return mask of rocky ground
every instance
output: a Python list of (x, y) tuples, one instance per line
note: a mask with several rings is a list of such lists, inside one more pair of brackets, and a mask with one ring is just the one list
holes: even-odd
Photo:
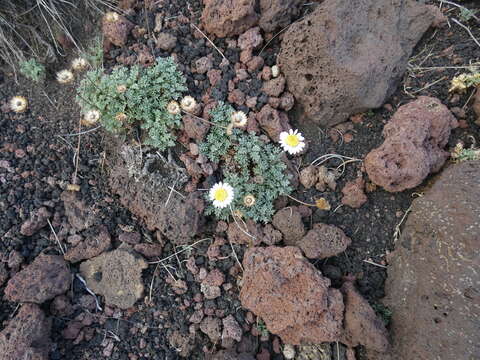
[[(163, 155), (98, 130), (79, 126), (79, 110), (74, 101), (77, 78), (73, 84), (59, 85), (53, 75), (78, 54), (71, 48), (65, 63), (52, 66), (44, 84), (36, 85), (21, 77), (17, 84), (7, 68), (0, 73), (0, 256), (0, 350), (0, 359), (326, 359), (433, 359), (480, 358), (475, 320), (478, 316), (478, 218), (478, 161), (455, 164), (447, 157), (459, 141), (467, 148), (479, 144), (480, 136), (473, 88), (461, 94), (449, 92), (450, 80), (478, 61), (479, 48), (471, 36), (480, 39), (478, 18), (463, 19), (458, 7), (433, 1), (430, 7), (396, 0), (388, 6), (369, 1), (353, 9), (349, 1), (246, 1), (230, 6), (224, 1), (120, 1), (124, 13), (116, 27), (99, 23), (104, 35), (104, 63), (107, 71), (117, 64), (150, 66), (158, 56), (173, 56), (187, 80), (188, 92), (200, 105), (195, 115), (207, 119), (216, 101), (226, 101), (249, 115), (248, 129), (276, 142), (281, 130), (300, 128), (307, 141), (307, 150), (299, 156), (286, 158), (295, 188), (292, 198), (278, 198), (272, 224), (260, 225), (247, 221), (244, 227), (203, 216), (203, 191), (217, 181), (214, 165), (199, 154), (198, 147), (210, 125), (186, 114), (177, 135), (179, 145)], [(28, 98), (28, 112), (15, 114), (8, 104), (14, 94)], [(472, 36), (452, 19), (471, 27)], [(463, 6), (474, 10), (479, 4), (466, 2)], [(95, 24), (86, 24), (86, 32), (95, 28)]]

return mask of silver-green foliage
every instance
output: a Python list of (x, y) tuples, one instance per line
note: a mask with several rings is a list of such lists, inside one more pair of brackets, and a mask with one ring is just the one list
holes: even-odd
[(33, 58), (29, 60), (22, 61), (19, 63), (20, 67), (19, 69), (20, 73), (29, 79), (36, 82), (39, 82), (45, 79), (45, 66), (37, 61), (37, 60)]
[[(281, 157), (281, 150), (275, 144), (267, 144), (253, 133), (248, 134), (237, 129), (228, 137), (226, 131), (223, 127), (214, 126), (207, 137), (206, 143), (202, 144), (200, 148), (211, 161), (221, 160), (220, 166), (223, 171), (223, 181), (231, 185), (234, 190), (234, 199), (230, 207), (222, 208), (216, 208), (210, 202), (206, 209), (206, 215), (215, 215), (218, 219), (227, 220), (233, 211), (239, 211), (245, 218), (249, 218), (257, 222), (268, 223), (274, 214), (274, 202), (279, 196), (289, 194), (292, 190), (289, 177), (286, 173), (286, 166)], [(231, 114), (233, 109), (227, 111), (228, 105), (221, 104), (215, 109), (210, 114)], [(212, 115), (212, 122), (223, 125), (228, 124), (230, 116), (225, 120)], [(243, 199), (248, 195), (253, 195), (255, 202), (253, 206), (246, 206)]]
[(210, 111), (211, 120), (216, 126), (211, 127), (206, 139), (206, 141), (200, 144), (200, 151), (213, 162), (219, 162), (222, 156), (226, 154), (231, 144), (231, 138), (226, 133), (226, 129), (231, 121), (231, 117), (234, 111), (234, 110), (230, 105), (220, 102), (217, 106)]
[[(122, 131), (131, 124), (138, 124), (145, 130), (147, 135), (145, 143), (162, 150), (175, 145), (175, 138), (171, 131), (180, 126), (181, 114), (172, 114), (167, 111), (167, 106), (170, 101), (179, 99), (186, 89), (184, 76), (178, 71), (172, 58), (157, 58), (156, 64), (148, 68), (142, 68), (136, 65), (129, 68), (123, 66), (115, 69), (110, 74), (106, 74), (101, 70), (92, 70), (86, 74), (77, 91), (77, 100), (81, 107), (83, 113), (93, 109), (100, 111), (102, 124), (109, 131), (117, 133)], [(118, 121), (118, 114), (126, 114), (126, 120)]]

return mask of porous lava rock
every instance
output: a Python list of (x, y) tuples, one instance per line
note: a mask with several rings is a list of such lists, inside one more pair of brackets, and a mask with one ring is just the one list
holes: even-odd
[(5, 328), (0, 333), (0, 347), (1, 351), (0, 356), (0, 360), (48, 360), (51, 344), (50, 336), (51, 326), (51, 322), (45, 315), (38, 305), (32, 304), (23, 304), (17, 315), (9, 321)]
[(53, 255), (39, 254), (31, 264), (16, 274), (9, 280), (5, 289), (5, 298), (10, 301), (21, 302), (30, 302), (40, 304), (57, 296), (67, 291), (71, 282), (71, 275), (66, 263), (62, 256)]
[(115, 20), (111, 19), (113, 18), (108, 14), (103, 18), (102, 25), (102, 30), (103, 34), (108, 41), (116, 46), (120, 47), (125, 45), (127, 41), (130, 32), (134, 26), (128, 19), (121, 15), (117, 14), (114, 16)]
[(189, 180), (185, 168), (181, 168), (174, 162), (168, 162), (156, 156), (143, 156), (136, 148), (120, 143), (116, 138), (110, 138), (107, 157), (110, 170), (109, 175), (109, 183), (112, 191), (120, 196), (121, 203), (142, 220), (152, 232), (159, 229), (160, 233), (178, 245), (188, 243), (200, 230), (203, 224), (203, 212), (204, 204), (201, 194), (193, 193), (183, 197), (171, 191), (170, 187), (174, 186), (178, 189)]
[(308, 231), (306, 235), (297, 243), (297, 246), (301, 248), (306, 257), (312, 259), (322, 259), (335, 256), (344, 251), (351, 243), (351, 239), (345, 235), (345, 233), (339, 228), (333, 225), (329, 225), (321, 223), (318, 223), (313, 225), (312, 229)]
[(74, 247), (68, 250), (64, 256), (65, 260), (73, 263), (78, 262), (82, 260), (89, 259), (99, 255), (110, 248), (111, 240), (110, 235), (107, 228), (104, 225), (97, 227), (96, 232), (98, 233), (88, 236), (78, 244)]
[(375, 312), (369, 304), (357, 291), (352, 281), (346, 281), (342, 286), (341, 290), (344, 297), (345, 310), (344, 325), (345, 330), (342, 336), (342, 342), (351, 347), (355, 347), (361, 344), (370, 350), (381, 353), (385, 353), (389, 348), (388, 333), (382, 320), (377, 316)]
[(64, 206), (65, 210), (65, 214), (67, 218), (70, 225), (78, 231), (84, 230), (88, 228), (94, 224), (96, 216), (93, 208), (88, 206), (82, 198), (74, 191), (69, 191), (65, 190), (60, 196)]
[(467, 359), (477, 358), (480, 353), (480, 347), (478, 327), (480, 316), (480, 254), (478, 250), (480, 243), (480, 193), (479, 189), (480, 169), (480, 161), (468, 161), (448, 166), (438, 177), (432, 186), (424, 194), (413, 201), (412, 210), (389, 261), (385, 303), (392, 311), (391, 331), (392, 335), (392, 360), (413, 359), (456, 359), (460, 357)]
[(272, 222), (273, 226), (283, 234), (283, 238), (285, 245), (296, 245), (298, 241), (300, 241), (305, 233), (305, 227), (302, 221), (302, 217), (300, 212), (297, 207), (288, 207), (278, 211), (274, 216)]
[(294, 96), (302, 111), (306, 120), (325, 126), (331, 126), (347, 120), (350, 115), (381, 106), (388, 97), (394, 92), (405, 69), (413, 48), (433, 21), (434, 16), (426, 6), (411, 0), (394, 0), (390, 1), (364, 0), (357, 1), (353, 7), (351, 0), (326, 0), (302, 20), (291, 25), (285, 33), (278, 59), (282, 71), (286, 77), (289, 90)]
[(311, 264), (305, 259), (298, 248), (289, 246), (285, 247), (270, 246), (265, 248), (254, 247), (247, 250), (243, 260), (244, 271), (243, 284), (240, 294), (242, 305), (264, 320), (269, 331), (281, 337), (284, 343), (296, 345), (308, 343), (318, 343), (338, 340), (342, 330), (343, 313), (344, 309), (342, 295), (339, 290), (330, 288), (330, 280), (326, 278)]
[(354, 181), (348, 181), (342, 189), (342, 193), (343, 195), (342, 200), (342, 204), (349, 206), (353, 208), (359, 208), (366, 203), (368, 199), (364, 191), (365, 186), (365, 182), (362, 176), (358, 176)]
[(284, 28), (290, 24), (292, 17), (297, 16), (303, 1), (299, 0), (259, 0), (260, 10), (259, 26), (266, 32), (272, 32), (277, 29)]
[(449, 156), (448, 152), (443, 150), (448, 141), (451, 130), (459, 125), (450, 110), (436, 98), (421, 96), (416, 100), (400, 107), (384, 128), (383, 133), (385, 140), (381, 146), (371, 151), (365, 158), (365, 168), (371, 181), (390, 192), (397, 192), (416, 187), (431, 173), (438, 172)]
[(256, 0), (204, 0), (204, 7), (201, 18), (201, 21), (207, 33), (213, 34), (219, 37), (228, 37), (241, 34), (258, 23), (259, 16), (255, 11)]
[(265, 130), (270, 138), (274, 141), (279, 141), (281, 131), (286, 131), (290, 129), (290, 126), (288, 120), (288, 116), (284, 113), (273, 108), (268, 104), (267, 104), (257, 113), (256, 118), (261, 128)]
[(27, 221), (22, 224), (20, 229), (20, 233), (25, 236), (31, 236), (37, 232), (48, 224), (47, 220), (51, 217), (51, 213), (44, 207), (42, 207), (37, 210), (33, 212)]
[(122, 309), (127, 309), (133, 306), (137, 300), (141, 298), (144, 290), (144, 286), (142, 280), (142, 271), (148, 267), (148, 265), (145, 260), (133, 252), (126, 249), (121, 248), (116, 250), (102, 254), (80, 264), (80, 271), (88, 286), (92, 291), (105, 297), (106, 304), (116, 306)]

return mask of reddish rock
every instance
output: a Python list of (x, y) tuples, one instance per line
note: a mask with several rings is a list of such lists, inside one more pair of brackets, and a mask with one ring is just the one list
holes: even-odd
[(195, 335), (182, 333), (179, 331), (173, 331), (167, 335), (168, 342), (172, 348), (177, 349), (178, 356), (185, 358), (189, 358), (189, 357), (196, 345), (195, 340)]
[(84, 326), (81, 322), (73, 320), (68, 322), (66, 327), (62, 330), (62, 334), (63, 338), (71, 340), (75, 340)]
[(200, 288), (202, 293), (205, 297), (207, 299), (212, 300), (220, 296), (221, 296), (221, 290), (220, 286), (210, 285), (206, 283), (202, 283)]
[(302, 221), (302, 218), (300, 213), (296, 207), (288, 207), (278, 211), (274, 216), (272, 222), (273, 226), (280, 231), (283, 235), (283, 240), (285, 245), (295, 245), (301, 240), (305, 233), (305, 227)]
[(19, 302), (31, 302), (41, 304), (46, 301), (52, 299), (56, 296), (62, 294), (68, 290), (71, 282), (71, 275), (66, 263), (62, 256), (40, 254), (33, 262), (21, 271), (17, 273), (9, 280), (5, 289), (5, 298), (10, 301)]
[(204, 0), (204, 7), (201, 18), (201, 21), (207, 33), (213, 34), (219, 37), (229, 37), (241, 34), (255, 25), (258, 21), (258, 15), (255, 11), (255, 0), (245, 0), (233, 2), (229, 0)]
[(223, 326), (222, 338), (229, 338), (233, 339), (238, 342), (240, 342), (242, 337), (242, 333), (243, 333), (242, 329), (238, 323), (232, 315), (229, 315), (222, 320)]
[(127, 41), (128, 35), (134, 26), (132, 23), (123, 16), (118, 14), (115, 15), (116, 20), (112, 22), (109, 13), (103, 17), (102, 26), (102, 31), (105, 37), (108, 41), (116, 46), (120, 47), (125, 45)]
[(52, 301), (50, 305), (50, 309), (51, 313), (57, 316), (62, 317), (68, 317), (72, 315), (74, 311), (73, 307), (68, 297), (64, 295), (59, 295)]
[(251, 109), (255, 109), (257, 102), (257, 97), (247, 97), (245, 103), (245, 105)]
[(259, 70), (263, 67), (264, 63), (264, 59), (262, 57), (258, 56), (253, 56), (250, 60), (246, 62), (247, 67), (248, 69), (251, 73)]
[(222, 75), (222, 71), (220, 70), (212, 69), (207, 72), (207, 76), (211, 85), (211, 86), (215, 86), (221, 79)]
[(261, 128), (265, 130), (270, 138), (276, 142), (279, 140), (279, 136), (282, 131), (286, 131), (290, 129), (288, 122), (288, 118), (281, 116), (280, 112), (269, 105), (264, 105), (261, 110), (256, 116), (256, 118)]
[(280, 242), (281, 242), (283, 237), (281, 232), (280, 231), (275, 229), (271, 224), (266, 224), (263, 230), (264, 234), (264, 235), (261, 241), (267, 245), (274, 245)]
[(195, 68), (196, 72), (200, 74), (204, 74), (211, 70), (213, 66), (213, 62), (212, 61), (209, 57), (205, 56), (200, 58), (195, 61)]
[(266, 32), (273, 32), (277, 29), (283, 29), (290, 24), (292, 17), (297, 16), (301, 8), (302, 2), (301, 0), (259, 0), (260, 8), (260, 13), (259, 26)]
[(373, 150), (366, 156), (364, 164), (370, 180), (390, 192), (397, 192), (418, 186), (431, 173), (438, 172), (450, 154), (443, 150), (448, 141), (451, 129), (457, 127), (457, 121), (448, 109), (436, 98), (421, 96), (416, 100), (400, 107), (384, 128), (383, 133), (385, 140), (381, 146)]
[(295, 101), (293, 95), (289, 92), (284, 92), (280, 98), (280, 103), (279, 107), (284, 110), (287, 111), (291, 110), (293, 108)]
[(352, 181), (348, 181), (345, 185), (342, 190), (343, 197), (342, 200), (342, 204), (349, 206), (353, 208), (357, 208), (361, 207), (365, 203), (366, 203), (368, 199), (364, 191), (365, 186), (365, 182), (362, 176), (359, 176), (356, 180)]
[(221, 338), (221, 331), (222, 323), (220, 319), (215, 317), (209, 316), (208, 316), (204, 318), (200, 324), (200, 329), (203, 333), (207, 335), (213, 343), (217, 343)]
[(156, 47), (161, 49), (162, 50), (166, 51), (170, 51), (174, 49), (176, 45), (177, 41), (177, 38), (173, 35), (168, 33), (162, 32), (157, 35), (157, 38)]
[(94, 224), (96, 216), (92, 208), (87, 206), (83, 200), (79, 198), (77, 192), (73, 191), (64, 191), (61, 195), (61, 199), (63, 202), (65, 210), (65, 214), (68, 219), (69, 224), (77, 230), (80, 231), (84, 230), (88, 228)]
[(262, 44), (263, 40), (263, 38), (260, 32), (260, 28), (259, 27), (255, 27), (246, 31), (246, 32), (239, 36), (238, 41), (238, 46), (241, 50), (250, 49), (256, 49)]
[(213, 270), (209, 272), (205, 279), (204, 278), (203, 283), (212, 286), (220, 286), (224, 283), (225, 279), (225, 275), (218, 269), (213, 269)]
[(243, 284), (240, 294), (240, 299), (243, 306), (262, 318), (270, 332), (281, 337), (283, 342), (294, 345), (305, 343), (315, 343), (337, 341), (341, 333), (344, 307), (340, 290), (329, 288), (330, 280), (323, 277), (319, 271), (304, 258), (298, 248), (288, 246), (283, 248), (271, 246), (266, 248), (253, 247), (246, 251), (243, 262), (244, 269)]
[(310, 165), (303, 169), (300, 173), (299, 180), (302, 185), (307, 189), (309, 189), (315, 185), (317, 183), (318, 179), (318, 170), (316, 166)]
[(37, 232), (48, 224), (47, 220), (52, 216), (50, 212), (43, 206), (36, 211), (33, 212), (28, 220), (22, 224), (20, 229), (20, 233), (25, 236), (31, 236)]
[(139, 244), (141, 241), (141, 234), (138, 232), (122, 232), (118, 237), (119, 240), (123, 243), (129, 244), (132, 245)]
[(389, 350), (388, 333), (382, 320), (378, 318), (375, 312), (368, 303), (356, 290), (352, 282), (347, 281), (343, 285), (341, 289), (344, 296), (345, 309), (344, 322), (344, 332), (342, 336), (342, 342), (352, 348), (361, 344), (370, 350), (383, 353)]
[(279, 76), (264, 83), (262, 90), (268, 95), (274, 97), (279, 97), (285, 89), (285, 79), (283, 76)]
[(88, 236), (76, 246), (68, 250), (64, 256), (65, 260), (73, 263), (78, 262), (82, 260), (89, 259), (99, 255), (110, 248), (111, 242), (110, 234), (108, 233), (108, 229), (104, 226), (99, 226), (97, 230), (97, 234), (93, 236)]
[(229, 102), (240, 106), (244, 104), (245, 102), (245, 95), (241, 90), (237, 89), (236, 89), (231, 92), (230, 92), (228, 96), (228, 100)]
[(352, 7), (351, 0), (327, 0), (318, 5), (313, 12), (290, 26), (284, 34), (278, 59), (279, 64), (287, 80), (289, 91), (293, 94), (303, 113), (304, 121), (311, 121), (325, 127), (331, 126), (347, 120), (349, 116), (373, 108), (378, 108), (393, 94), (404, 72), (413, 49), (432, 22), (433, 16), (427, 7), (414, 1), (398, 0), (391, 2), (380, 2), (376, 0), (365, 0)]
[(460, 354), (463, 359), (475, 359), (480, 353), (478, 322), (480, 315), (480, 293), (478, 285), (480, 281), (480, 254), (478, 250), (480, 229), (480, 194), (478, 187), (480, 176), (480, 161), (468, 161), (448, 166), (436, 179), (432, 186), (425, 191), (423, 197), (418, 197), (413, 201), (411, 210), (402, 232), (389, 261), (385, 303), (392, 312), (391, 326), (392, 338), (392, 359), (458, 359)]
[(14, 250), (9, 253), (7, 264), (9, 268), (15, 271), (18, 271), (19, 268), (22, 263), (23, 263), (24, 259), (20, 252), (16, 250)]
[(36, 304), (24, 304), (20, 309), (17, 315), (7, 323), (6, 327), (0, 333), (0, 345), (1, 353), (0, 358), (3, 360), (48, 360), (51, 346), (50, 335), (51, 325), (51, 321), (47, 319), (41, 309)]
[(185, 132), (189, 138), (197, 140), (201, 142), (204, 139), (210, 128), (210, 124), (204, 121), (202, 121), (197, 118), (190, 115), (185, 115), (181, 118), (183, 123)]
[(339, 228), (333, 225), (321, 224), (314, 224), (312, 229), (297, 243), (297, 246), (301, 248), (307, 258), (314, 259), (322, 259), (335, 256), (344, 251), (351, 243), (351, 239), (345, 235), (345, 233)]
[(137, 244), (134, 246), (134, 250), (142, 255), (147, 258), (152, 258), (161, 256), (163, 251), (163, 246), (162, 244), (154, 243), (140, 243), (142, 244)]
[(252, 51), (252, 49), (248, 49), (241, 51), (240, 56), (240, 61), (242, 64), (246, 64), (251, 60), (253, 56)]
[(197, 181), (202, 177), (203, 173), (203, 172), (199, 164), (193, 159), (185, 153), (184, 153), (180, 155), (180, 159), (184, 164), (188, 175), (189, 175), (196, 181)]
[(239, 224), (234, 222), (230, 223), (228, 227), (227, 234), (228, 239), (231, 243), (236, 244), (259, 245), (262, 240), (262, 233), (261, 226), (257, 224), (250, 219), (247, 219), (245, 223), (247, 228), (240, 228)]

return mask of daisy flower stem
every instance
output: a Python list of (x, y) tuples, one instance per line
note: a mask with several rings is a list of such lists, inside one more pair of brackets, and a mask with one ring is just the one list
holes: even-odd
[(291, 199), (303, 205), (312, 207), (316, 207), (316, 204), (312, 204), (306, 203), (287, 194), (286, 196)]

